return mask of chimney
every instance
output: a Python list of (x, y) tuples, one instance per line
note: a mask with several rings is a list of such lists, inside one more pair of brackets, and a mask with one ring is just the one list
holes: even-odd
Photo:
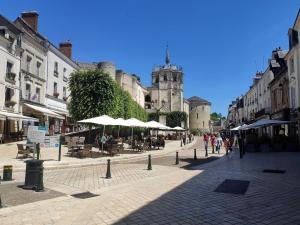
[(38, 31), (38, 18), (39, 14), (35, 11), (31, 11), (29, 12), (23, 12), (21, 15), (22, 19), (36, 32)]
[(65, 41), (67, 42), (63, 42), (59, 44), (59, 50), (65, 55), (69, 58), (71, 59), (72, 57), (72, 42), (71, 44), (70, 40)]

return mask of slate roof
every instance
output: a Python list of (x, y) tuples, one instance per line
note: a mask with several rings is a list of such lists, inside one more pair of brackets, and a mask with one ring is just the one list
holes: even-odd
[(188, 99), (188, 102), (189, 100), (191, 106), (196, 106), (206, 104), (211, 105), (211, 102), (208, 101), (204, 99), (197, 96), (194, 96)]

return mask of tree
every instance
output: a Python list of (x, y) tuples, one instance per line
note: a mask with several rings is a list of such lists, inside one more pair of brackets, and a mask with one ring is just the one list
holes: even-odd
[(184, 123), (186, 127), (187, 120), (187, 116), (186, 112), (176, 111), (172, 111), (174, 112), (167, 113), (166, 120), (167, 126), (173, 127), (180, 126), (181, 126), (181, 122), (185, 122)]
[(221, 113), (219, 113), (213, 112), (210, 116), (210, 120), (213, 121), (218, 121), (223, 118), (224, 118)]
[(96, 69), (97, 70), (79, 71), (71, 75), (69, 82), (69, 88), (71, 92), (71, 100), (69, 106), (69, 110), (71, 115), (75, 121), (98, 116), (106, 114), (115, 118), (119, 117), (127, 119), (133, 117), (141, 120), (146, 121), (148, 116), (146, 111), (137, 103), (132, 98), (128, 92), (123, 90), (109, 75), (100, 70)]
[(100, 70), (90, 70), (86, 71), (79, 71), (72, 74), (69, 81), (69, 87), (71, 94), (71, 100), (69, 105), (69, 109), (70, 113), (75, 120), (79, 120), (99, 116), (105, 114), (110, 114), (115, 104), (114, 97), (116, 94), (115, 85), (112, 79), (105, 73)]

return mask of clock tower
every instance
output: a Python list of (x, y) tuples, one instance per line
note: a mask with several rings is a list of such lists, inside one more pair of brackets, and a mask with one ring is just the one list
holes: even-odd
[[(149, 93), (148, 100), (146, 99), (146, 108), (150, 113), (158, 109), (162, 112), (184, 111), (183, 85), (183, 76), (184, 74), (182, 68), (179, 66), (171, 64), (170, 55), (168, 47), (167, 46), (166, 53), (165, 64), (161, 66), (155, 66), (152, 71), (151, 75), (152, 79), (152, 86), (148, 88)], [(149, 99), (151, 101), (149, 104)]]

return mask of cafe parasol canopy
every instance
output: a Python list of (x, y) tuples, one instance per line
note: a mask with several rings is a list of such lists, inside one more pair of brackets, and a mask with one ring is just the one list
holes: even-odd
[(148, 121), (150, 122), (146, 122), (146, 124), (148, 128), (161, 129), (170, 129), (170, 128), (156, 121)]
[(292, 123), (289, 121), (274, 120), (268, 119), (263, 119), (259, 120), (253, 123), (239, 128), (239, 130), (245, 130), (254, 129), (262, 127), (269, 126), (285, 124)]
[[(117, 121), (111, 117), (106, 115), (101, 115), (103, 116), (95, 117), (91, 118), (78, 121), (78, 123), (91, 124), (103, 125), (104, 126), (103, 129), (103, 135), (104, 137), (105, 127), (107, 125), (119, 125)], [(102, 151), (103, 149), (103, 142), (102, 144)]]
[(172, 128), (172, 130), (179, 131), (185, 131), (185, 129), (181, 127), (177, 126), (177, 127)]
[(146, 123), (139, 120), (135, 118), (132, 118), (125, 120), (124, 126), (128, 126), (132, 128), (132, 139), (131, 143), (133, 147), (133, 127), (142, 127), (146, 128), (147, 127)]

